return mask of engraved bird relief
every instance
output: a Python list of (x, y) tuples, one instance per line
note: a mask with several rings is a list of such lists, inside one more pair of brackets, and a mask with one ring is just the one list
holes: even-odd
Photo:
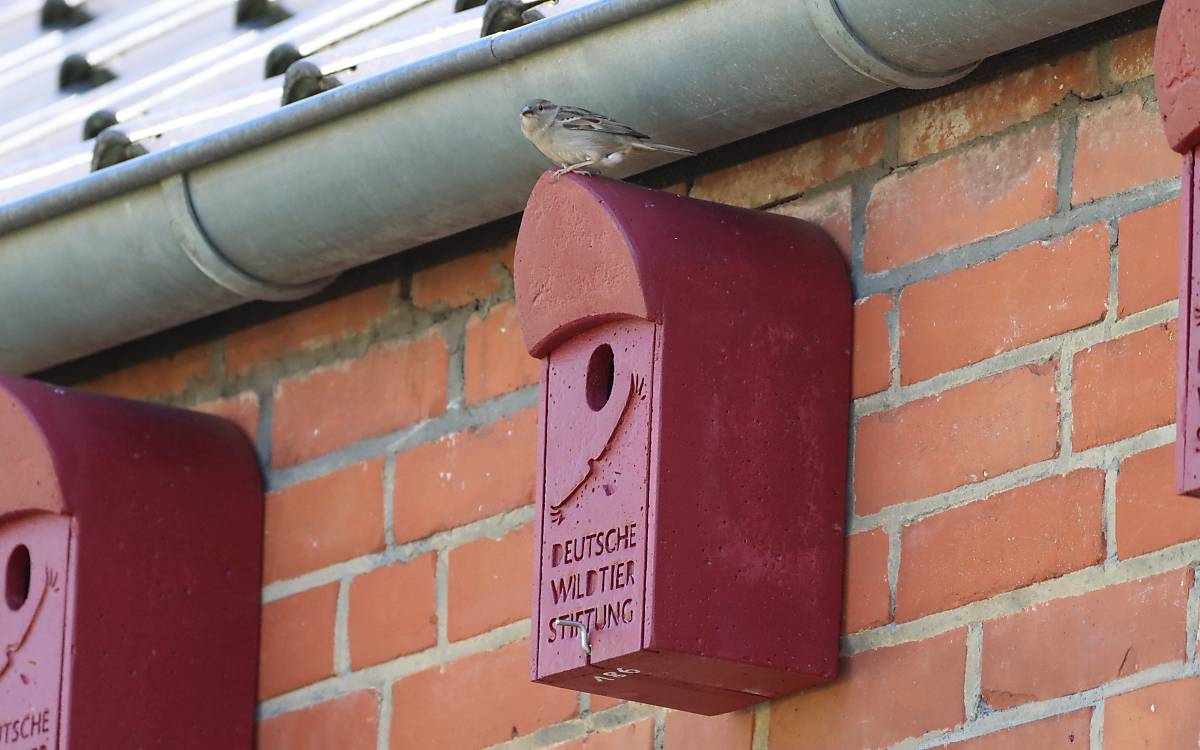
[(549, 504), (551, 522), (561, 524), (564, 519), (564, 508), (576, 497), (579, 490), (594, 472), (597, 463), (609, 449), (618, 428), (636, 400), (645, 399), (645, 378), (634, 373), (624, 383), (624, 394), (618, 394), (614, 391), (607, 404), (597, 415), (598, 424), (581, 453), (582, 461), (573, 472), (566, 474), (568, 480), (564, 483), (560, 482), (557, 494), (561, 499)]
[(15, 661), (15, 657), (25, 645), (42, 611), (49, 594), (59, 592), (58, 577), (58, 572), (47, 566), (45, 570), (45, 577), (41, 592), (31, 615), (20, 636), (16, 640), (4, 645), (4, 660), (0, 667), (0, 679), (12, 668)]

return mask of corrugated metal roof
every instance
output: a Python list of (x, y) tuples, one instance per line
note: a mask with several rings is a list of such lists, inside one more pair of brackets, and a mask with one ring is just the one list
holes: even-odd
[[(352, 80), (367, 77), (480, 37), (484, 0), (10, 0), (0, 8), (0, 205), (79, 179), (92, 171), (215, 132)], [(598, 0), (565, 0), (540, 6), (534, 13), (554, 15)]]

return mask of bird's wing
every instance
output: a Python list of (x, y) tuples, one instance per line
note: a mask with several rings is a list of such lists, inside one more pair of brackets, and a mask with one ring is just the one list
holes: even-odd
[(607, 116), (578, 107), (560, 105), (555, 118), (565, 129), (593, 131), (629, 137), (637, 139), (648, 140), (649, 136)]

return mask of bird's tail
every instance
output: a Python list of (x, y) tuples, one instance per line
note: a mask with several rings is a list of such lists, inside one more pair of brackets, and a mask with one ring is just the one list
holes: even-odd
[(693, 156), (697, 152), (687, 149), (663, 144), (647, 142), (637, 142), (633, 144), (636, 148), (640, 148), (646, 150), (656, 151), (685, 156)]

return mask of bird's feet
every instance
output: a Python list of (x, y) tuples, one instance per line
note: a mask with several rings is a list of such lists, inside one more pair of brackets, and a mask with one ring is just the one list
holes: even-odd
[(573, 173), (588, 176), (592, 174), (588, 171), (581, 168), (568, 166), (553, 171), (551, 178), (551, 181), (555, 182), (562, 176), (566, 174)]

